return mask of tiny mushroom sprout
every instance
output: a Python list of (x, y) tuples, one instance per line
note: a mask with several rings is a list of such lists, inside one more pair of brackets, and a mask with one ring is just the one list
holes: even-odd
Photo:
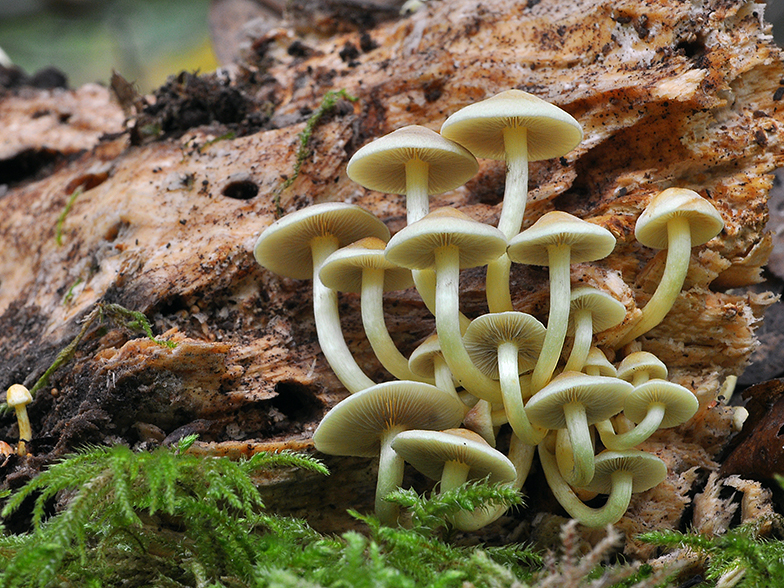
[(647, 247), (658, 249), (667, 249), (666, 263), (661, 280), (654, 293), (643, 308), (639, 319), (615, 346), (620, 347), (646, 333), (662, 321), (671, 308), (681, 290), (687, 274), (692, 247), (702, 245), (720, 233), (724, 226), (721, 216), (712, 204), (695, 191), (682, 188), (668, 188), (654, 197), (640, 216), (635, 227), (635, 236), (638, 242)]
[(429, 384), (411, 381), (392, 381), (375, 385), (348, 397), (339, 403), (326, 414), (313, 435), (315, 448), (323, 453), (334, 455), (366, 457), (379, 456), (378, 476), (375, 502), (376, 514), (385, 525), (394, 525), (398, 514), (396, 506), (384, 500), (386, 496), (400, 486), (403, 476), (404, 462), (392, 448), (391, 444), (399, 433), (411, 429), (442, 430), (458, 426), (463, 416), (463, 405), (457, 398)]
[(572, 334), (574, 338), (571, 353), (563, 370), (567, 371), (581, 371), (591, 348), (593, 334), (604, 331), (621, 323), (626, 315), (626, 308), (621, 302), (603, 291), (590, 287), (575, 288), (571, 293), (570, 315), (567, 330), (567, 335)]
[(622, 410), (626, 397), (633, 389), (632, 385), (617, 378), (601, 376), (592, 376), (576, 372), (563, 372), (557, 376), (544, 388), (532, 396), (526, 406), (526, 414), (533, 425), (548, 429), (568, 429), (573, 451), (574, 467), (573, 472), (566, 478), (569, 483), (576, 486), (583, 486), (591, 480), (594, 474), (594, 458), (593, 445), (589, 425), (609, 418)]
[(385, 323), (383, 311), (383, 295), (384, 291), (405, 289), (413, 285), (410, 269), (399, 267), (387, 260), (384, 254), (386, 242), (374, 237), (367, 237), (333, 252), (324, 262), (320, 270), (319, 275), (324, 285), (331, 289), (339, 291), (361, 293), (361, 312), (364, 329), (372, 348), (382, 365), (396, 378), (407, 380), (424, 380), (409, 370), (408, 361), (400, 352), (392, 340)]
[(417, 270), (436, 269), (436, 301), (435, 308), (436, 328), (443, 355), (457, 382), (475, 396), (492, 401), (501, 401), (500, 385), (477, 369), (472, 363), (464, 346), (460, 327), (459, 294), (459, 269), (485, 265), (503, 253), (506, 247), (506, 239), (498, 229), (474, 220), (453, 208), (442, 208), (430, 213), (419, 221), (402, 229), (387, 244), (386, 255), (395, 264)]
[(605, 448), (618, 450), (629, 449), (641, 443), (660, 428), (668, 428), (677, 426), (686, 422), (698, 411), (699, 404), (694, 394), (683, 386), (661, 379), (650, 379), (634, 388), (626, 399), (623, 412), (628, 419), (637, 424), (633, 429), (621, 434), (615, 434), (606, 426), (598, 429)]
[[(477, 157), (505, 161), (507, 167), (505, 193), (498, 227), (509, 240), (520, 231), (527, 201), (528, 179), (528, 162), (563, 156), (579, 144), (583, 136), (581, 125), (564, 110), (533, 95), (520, 90), (511, 89), (479, 102), (467, 106), (449, 116), (441, 128), (442, 135), (463, 145)], [(492, 313), (512, 309), (509, 287), (510, 259), (504, 255), (488, 265), (488, 302)]]
[[(464, 147), (423, 126), (411, 125), (396, 130), (360, 148), (350, 159), (346, 171), (349, 178), (366, 188), (383, 192), (406, 195), (407, 224), (411, 225), (429, 213), (429, 195), (449, 191), (462, 185), (475, 175), (479, 168), (476, 158)], [(434, 308), (434, 291), (432, 271), (414, 271), (414, 278), (417, 289), (426, 305), (432, 312)]]
[(540, 460), (549, 486), (557, 500), (571, 516), (587, 527), (602, 527), (619, 521), (628, 508), (632, 493), (643, 492), (661, 483), (666, 478), (667, 468), (663, 461), (655, 456), (639, 450), (615, 451), (604, 451), (597, 456), (595, 462), (595, 474), (591, 483), (585, 486), (586, 490), (609, 495), (605, 504), (598, 508), (589, 507), (581, 501), (560, 474), (554, 456), (548, 448), (546, 443), (541, 443), (539, 447)]
[(319, 275), (320, 268), (328, 256), (338, 249), (365, 237), (375, 237), (387, 242), (390, 233), (382, 221), (358, 206), (342, 203), (321, 203), (299, 210), (274, 222), (261, 233), (254, 247), (254, 255), (260, 265), (280, 275), (297, 279), (313, 278), (313, 300), (316, 328), (320, 346), (333, 371), (349, 391), (353, 393), (374, 385), (357, 364), (347, 346), (340, 326), (337, 293), (323, 284)]
[(23, 456), (27, 454), (26, 447), (26, 442), (31, 440), (32, 436), (32, 431), (26, 407), (33, 399), (29, 391), (25, 386), (18, 384), (14, 384), (8, 388), (6, 395), (6, 404), (10, 407), (14, 408), (16, 414), (19, 432), (19, 442), (17, 448), (18, 455)]
[(478, 369), (493, 379), (499, 379), (502, 393), (505, 412), (512, 429), (521, 440), (531, 445), (535, 445), (543, 439), (547, 431), (533, 427), (526, 416), (519, 374), (531, 370), (536, 363), (545, 335), (545, 327), (536, 319), (526, 313), (511, 311), (483, 315), (473, 320), (464, 334), (464, 343), (469, 356)]
[(520, 233), (509, 242), (508, 255), (512, 261), (532, 265), (549, 266), (550, 284), (550, 308), (544, 344), (532, 376), (532, 390), (536, 392), (546, 385), (550, 379), (560, 356), (568, 325), (571, 288), (570, 277), (570, 264), (601, 259), (610, 254), (616, 245), (615, 237), (605, 228), (560, 211), (552, 211), (545, 214), (526, 230)]

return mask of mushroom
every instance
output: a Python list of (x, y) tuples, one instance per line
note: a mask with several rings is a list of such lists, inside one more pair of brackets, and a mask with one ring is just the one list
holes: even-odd
[(331, 455), (367, 457), (379, 456), (378, 476), (375, 503), (376, 514), (384, 525), (393, 525), (397, 521), (398, 508), (385, 500), (386, 496), (400, 486), (403, 476), (404, 462), (392, 448), (392, 443), (398, 434), (409, 429), (442, 430), (458, 426), (463, 416), (463, 405), (457, 398), (429, 384), (411, 381), (392, 381), (375, 385), (346, 398), (330, 410), (324, 417), (313, 435), (314, 444), (317, 450)]
[(650, 352), (640, 351), (629, 354), (619, 364), (616, 376), (637, 386), (651, 379), (666, 379), (668, 374), (667, 366), (660, 359)]
[(588, 490), (609, 495), (605, 504), (599, 508), (591, 508), (581, 502), (559, 472), (555, 457), (544, 442), (539, 445), (540, 460), (549, 486), (558, 501), (570, 515), (584, 525), (593, 528), (613, 524), (622, 518), (628, 507), (632, 493), (645, 491), (661, 483), (666, 478), (667, 468), (663, 461), (657, 457), (644, 452), (635, 450), (619, 451), (605, 451), (596, 456), (594, 481), (584, 487)]
[(567, 335), (575, 335), (571, 353), (563, 370), (567, 371), (581, 371), (591, 348), (593, 334), (604, 331), (621, 323), (626, 315), (626, 308), (622, 303), (603, 291), (590, 287), (575, 288), (571, 293), (570, 311), (567, 329)]
[(465, 349), (461, 335), (459, 303), (459, 269), (480, 266), (498, 257), (505, 250), (506, 240), (498, 229), (473, 220), (464, 214), (452, 208), (442, 208), (428, 214), (425, 218), (400, 230), (388, 243), (386, 253), (389, 260), (401, 266), (421, 270), (434, 268), (436, 275), (436, 303), (435, 308), (436, 328), (443, 355), (456, 381), (472, 394), (490, 401), (500, 401), (501, 395), (499, 384), (478, 370), (473, 364)]
[(463, 340), (469, 356), (478, 369), (493, 379), (499, 379), (506, 416), (516, 436), (526, 443), (534, 446), (543, 439), (547, 431), (534, 429), (526, 416), (519, 374), (528, 371), (536, 364), (545, 334), (545, 327), (532, 316), (519, 312), (509, 311), (507, 312), (486, 314), (473, 320), (466, 331)]
[(608, 360), (603, 352), (598, 347), (591, 347), (581, 370), (588, 375), (598, 375), (610, 377), (617, 377), (617, 371), (614, 365)]
[(612, 428), (605, 425), (598, 429), (603, 443), (609, 449), (620, 450), (629, 449), (641, 443), (660, 428), (668, 428), (677, 426), (686, 422), (698, 411), (699, 404), (694, 394), (683, 386), (661, 379), (651, 379), (639, 385), (627, 396), (623, 410), (625, 417), (638, 424), (629, 431), (619, 434), (615, 433)]
[[(375, 140), (359, 149), (349, 160), (346, 171), (349, 178), (367, 188), (383, 192), (406, 195), (407, 225), (413, 224), (429, 213), (429, 195), (449, 191), (462, 185), (478, 172), (478, 164), (475, 157), (462, 146), (423, 126), (409, 125)], [(418, 291), (429, 310), (434, 314), (434, 280), (431, 272), (414, 272), (414, 278)]]
[(615, 237), (606, 229), (563, 212), (551, 211), (542, 216), (531, 227), (519, 234), (510, 241), (507, 252), (512, 261), (533, 265), (549, 266), (550, 284), (550, 310), (544, 343), (532, 376), (532, 390), (536, 392), (544, 387), (550, 379), (560, 356), (568, 325), (568, 320), (571, 288), (570, 279), (570, 264), (601, 259), (610, 254), (615, 246)]
[(261, 233), (254, 247), (254, 256), (260, 265), (280, 275), (296, 279), (313, 278), (313, 303), (317, 334), (322, 351), (335, 374), (352, 394), (375, 384), (357, 364), (347, 346), (341, 329), (338, 311), (337, 293), (323, 284), (319, 275), (320, 268), (327, 257), (339, 248), (371, 235), (386, 242), (389, 237), (389, 231), (382, 221), (358, 206), (342, 203), (321, 203), (292, 213), (274, 222)]
[[(583, 136), (579, 123), (565, 111), (529, 93), (513, 89), (465, 107), (449, 116), (441, 128), (442, 135), (463, 145), (477, 157), (505, 161), (507, 167), (505, 192), (498, 227), (509, 240), (520, 231), (527, 201), (528, 179), (528, 162), (563, 156), (579, 144)], [(488, 265), (488, 302), (491, 312), (512, 310), (509, 283), (510, 260), (505, 254)]]
[(594, 474), (594, 454), (589, 425), (609, 418), (622, 410), (626, 397), (633, 388), (630, 384), (617, 378), (589, 375), (576, 372), (563, 372), (557, 376), (544, 388), (532, 396), (526, 405), (526, 414), (533, 425), (549, 429), (568, 429), (574, 455), (574, 470), (566, 479), (571, 485), (583, 486), (591, 480)]
[(635, 228), (635, 238), (644, 246), (657, 249), (667, 249), (667, 257), (663, 275), (654, 293), (643, 308), (640, 318), (618, 342), (616, 348), (621, 347), (647, 332), (660, 323), (669, 311), (681, 290), (687, 274), (692, 247), (702, 245), (720, 233), (724, 226), (721, 216), (711, 203), (693, 190), (673, 187), (665, 190), (654, 197), (638, 219)]
[(402, 355), (391, 338), (385, 323), (383, 309), (383, 291), (406, 289), (414, 284), (410, 270), (397, 266), (386, 259), (384, 253), (386, 242), (374, 237), (368, 237), (333, 252), (324, 262), (319, 272), (319, 276), (324, 285), (331, 289), (338, 291), (361, 293), (361, 312), (364, 329), (373, 350), (382, 365), (396, 378), (406, 380), (432, 381), (414, 374), (409, 368), (408, 359)]
[(32, 439), (32, 431), (26, 407), (33, 399), (29, 391), (25, 386), (18, 384), (13, 384), (8, 389), (6, 393), (6, 404), (15, 409), (17, 419), (19, 434), (19, 442), (17, 448), (18, 455), (23, 456), (27, 455), (26, 447), (26, 443)]
[(442, 354), (437, 333), (433, 333), (424, 340), (412, 353), (409, 359), (409, 369), (420, 379), (434, 383), (437, 387), (452, 395), (459, 397), (466, 407), (476, 403), (476, 399), (465, 391), (458, 393), (455, 387), (452, 375)]

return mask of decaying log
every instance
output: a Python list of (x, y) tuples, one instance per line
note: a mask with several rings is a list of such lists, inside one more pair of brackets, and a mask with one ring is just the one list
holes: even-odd
[[(641, 339), (642, 348), (656, 353), (671, 369), (671, 379), (693, 388), (702, 404), (699, 413), (683, 427), (659, 432), (644, 447), (666, 461), (670, 472), (664, 484), (635, 498), (620, 526), (628, 533), (627, 554), (646, 557), (650, 552), (630, 539), (640, 530), (678, 526), (695, 482), (717, 466), (715, 459), (731, 434), (732, 410), (715, 401), (723, 379), (742, 372), (755, 345), (754, 331), (773, 297), (743, 290), (758, 281), (772, 242), (764, 230), (772, 171), (784, 163), (784, 68), (758, 3), (731, 0), (661, 1), (560, 0), (522, 1), (433, 0), (414, 15), (364, 31), (301, 39), (286, 27), (272, 30), (254, 44), (254, 60), (221, 75), (176, 77), (138, 112), (129, 132), (123, 132), (123, 112), (105, 89), (92, 85), (73, 91), (18, 91), (0, 100), (0, 173), (7, 188), (0, 201), (0, 351), (0, 385), (35, 382), (79, 329), (79, 320), (101, 300), (144, 312), (164, 338), (179, 342), (173, 350), (115, 328), (91, 331), (71, 364), (57, 372), (29, 408), (35, 434), (29, 459), (10, 457), (0, 470), (5, 485), (15, 486), (43, 464), (83, 444), (122, 442), (144, 448), (192, 432), (200, 433), (199, 451), (236, 455), (281, 446), (310, 450), (309, 438), (323, 413), (347, 395), (320, 355), (311, 312), (310, 283), (281, 278), (257, 267), (251, 252), (256, 238), (278, 215), (321, 201), (352, 201), (380, 216), (394, 233), (405, 224), (404, 198), (366, 191), (346, 178), (346, 160), (361, 145), (404, 124), (421, 124), (437, 129), (448, 115), (467, 104), (509, 88), (522, 88), (562, 107), (582, 123), (586, 139), (563, 159), (531, 163), (531, 197), (525, 227), (549, 210), (563, 210), (606, 226), (619, 242), (607, 260), (573, 266), (572, 280), (606, 289), (626, 305), (631, 321), (656, 287), (665, 256), (635, 242), (634, 221), (655, 192), (675, 184), (702, 192), (719, 210), (727, 225), (719, 237), (694, 250), (685, 290), (664, 322)], [(315, 527), (334, 532), (351, 524), (345, 508), (369, 509), (372, 499), (372, 465), (366, 460), (327, 458), (333, 475), (325, 481), (299, 472), (269, 480), (274, 506), (298, 514), (318, 512)], [(479, 174), (463, 188), (432, 198), (431, 206), (452, 205), (481, 221), (496, 223), (503, 191), (504, 164), (482, 160)], [(406, 354), (432, 331), (434, 322), (413, 290), (387, 295), (388, 328)], [(561, 511), (541, 488), (542, 478), (534, 474), (527, 487), (528, 507), (501, 520), (492, 531), (503, 536), (520, 525), (539, 535)], [(545, 320), (548, 305), (546, 270), (515, 265), (512, 277), (514, 307)], [(356, 295), (340, 295), (345, 336), (361, 367), (376, 381), (388, 379), (363, 337)], [(340, 100), (316, 126), (299, 175), (289, 186), (308, 119), (328, 92), (342, 89), (357, 101)], [(462, 308), (469, 317), (485, 312), (483, 272), (466, 271), (462, 280)], [(11, 442), (17, 437), (11, 415), (5, 415), (0, 435)], [(598, 339), (609, 351), (618, 332), (610, 330)], [(83, 188), (64, 217), (66, 202), (79, 186)]]

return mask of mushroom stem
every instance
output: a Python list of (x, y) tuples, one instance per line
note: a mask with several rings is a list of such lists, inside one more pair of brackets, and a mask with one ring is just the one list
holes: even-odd
[(531, 388), (533, 393), (538, 392), (548, 383), (559, 360), (568, 325), (571, 286), (570, 281), (570, 246), (561, 244), (548, 247), (549, 261), (550, 291), (550, 306), (547, 327), (542, 349), (532, 375)]
[(575, 486), (583, 486), (591, 482), (594, 475), (594, 449), (589, 427), (587, 423), (586, 413), (584, 405), (579, 402), (570, 402), (563, 406), (574, 461), (571, 474), (567, 476), (568, 483)]
[(620, 348), (647, 332), (659, 324), (670, 310), (681, 290), (687, 274), (691, 252), (692, 239), (688, 220), (683, 217), (674, 217), (667, 222), (668, 235), (668, 247), (665, 268), (660, 282), (656, 290), (643, 309), (640, 319), (615, 347)]
[(338, 238), (331, 236), (324, 236), (313, 239), (311, 243), (313, 263), (313, 300), (316, 329), (320, 347), (332, 370), (349, 392), (354, 393), (376, 384), (366, 376), (356, 362), (345, 341), (339, 320), (337, 292), (325, 286), (319, 276), (320, 268), (329, 255), (339, 248)]
[(456, 461), (446, 461), (444, 465), (440, 482), (439, 493), (443, 493), (456, 488), (464, 484), (467, 480), (470, 469), (469, 465)]
[(24, 457), (27, 453), (26, 446), (26, 442), (30, 441), (32, 437), (32, 430), (27, 411), (25, 405), (18, 405), (15, 408), (19, 432), (19, 441), (17, 447), (17, 454)]
[(592, 313), (590, 309), (579, 309), (574, 313), (575, 328), (574, 339), (571, 352), (563, 371), (581, 371), (588, 356), (591, 346), (593, 335), (593, 324)]
[(398, 379), (420, 381), (432, 383), (432, 380), (415, 375), (409, 368), (408, 359), (402, 355), (391, 338), (385, 323), (383, 308), (384, 269), (364, 268), (362, 275), (361, 306), (362, 320), (366, 335), (375, 354), (385, 369)]
[(412, 224), (427, 215), (429, 211), (428, 178), (430, 165), (418, 157), (414, 157), (406, 162), (405, 166), (406, 174), (406, 198), (407, 224)]
[[(412, 275), (416, 288), (426, 307), (431, 314), (435, 317), (436, 299), (436, 276), (434, 270), (413, 270)], [(471, 321), (461, 311), (459, 314), (460, 333), (464, 333)]]
[(612, 489), (604, 506), (597, 508), (588, 507), (578, 498), (560, 474), (554, 456), (543, 443), (538, 446), (540, 459), (548, 484), (557, 500), (571, 516), (587, 527), (600, 527), (617, 522), (623, 515), (628, 507), (631, 497), (633, 485), (633, 478), (631, 473), (619, 470), (612, 474)]
[(601, 427), (597, 422), (597, 429), (599, 432), (602, 442), (607, 449), (616, 450), (624, 450), (632, 448), (648, 439), (651, 435), (657, 431), (661, 424), (666, 411), (666, 406), (662, 403), (656, 402), (650, 404), (645, 418), (632, 429), (624, 433), (616, 433), (612, 424), (609, 420), (601, 422)]
[[(456, 397), (460, 398), (455, 387), (451, 372), (442, 355), (438, 354), (433, 358), (434, 368), (434, 374), (435, 386)], [(467, 406), (465, 410), (469, 410)]]
[(388, 495), (398, 489), (402, 483), (405, 463), (403, 459), (394, 451), (391, 444), (397, 434), (401, 432), (403, 428), (396, 427), (387, 430), (380, 436), (380, 447), (378, 473), (375, 500), (375, 509), (376, 515), (382, 524), (388, 526), (393, 526), (397, 524), (399, 509), (397, 505), (385, 500)]
[[(527, 129), (523, 127), (505, 127), (503, 131), (507, 168), (504, 198), (498, 227), (504, 234), (506, 238), (510, 239), (520, 232), (527, 200), (528, 180), (528, 148)], [(509, 285), (511, 262), (506, 253), (487, 265), (487, 296), (488, 306), (491, 313), (509, 311), (513, 309)]]
[(509, 342), (502, 342), (498, 348), (498, 366), (501, 390), (503, 396), (504, 408), (509, 422), (516, 436), (525, 443), (531, 445), (536, 445), (545, 437), (547, 430), (534, 427), (526, 416), (523, 400), (522, 390), (518, 373), (518, 348), (516, 344)]
[(443, 355), (451, 372), (458, 383), (471, 393), (480, 398), (494, 402), (501, 401), (501, 392), (499, 383), (485, 375), (475, 367), (463, 343), (460, 325), (459, 298), (459, 249), (453, 245), (446, 245), (435, 250), (436, 284), (436, 326)]

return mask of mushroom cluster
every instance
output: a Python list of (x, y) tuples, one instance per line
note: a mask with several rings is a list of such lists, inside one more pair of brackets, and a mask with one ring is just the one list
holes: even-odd
[[(327, 361), (351, 395), (328, 411), (312, 437), (320, 452), (346, 456), (379, 456), (375, 511), (383, 524), (397, 524), (398, 512), (385, 497), (402, 483), (405, 462), (440, 483), (441, 492), (473, 479), (486, 478), (521, 490), (538, 449), (543, 471), (555, 497), (569, 514), (591, 528), (617, 522), (627, 509), (632, 494), (658, 485), (668, 474), (664, 462), (637, 447), (659, 429), (686, 423), (699, 408), (691, 390), (667, 381), (667, 367), (649, 352), (629, 353), (616, 368), (594, 343), (595, 334), (625, 324), (615, 343), (619, 349), (657, 325), (668, 312), (684, 283), (693, 246), (702, 245), (720, 232), (724, 223), (715, 208), (695, 191), (672, 187), (655, 196), (638, 220), (635, 234), (640, 245), (667, 250), (667, 260), (660, 286), (640, 312), (628, 317), (625, 306), (608, 293), (592, 287), (571, 288), (570, 265), (604, 259), (615, 248), (616, 238), (602, 226), (560, 211), (549, 211), (521, 232), (528, 190), (528, 162), (564, 156), (582, 141), (580, 124), (563, 110), (526, 92), (510, 90), (468, 106), (448, 117), (439, 133), (421, 126), (407, 126), (369, 143), (355, 153), (346, 167), (349, 177), (367, 189), (406, 195), (407, 226), (391, 237), (383, 222), (356, 205), (337, 203), (318, 204), (283, 217), (261, 232), (253, 253), (263, 267), (292, 278), (312, 278), (317, 336)], [(477, 157), (506, 161), (506, 185), (497, 228), (480, 222), (451, 207), (429, 211), (429, 196), (458, 188), (478, 171)], [(435, 318), (436, 330), (407, 359), (394, 344), (384, 321), (383, 292), (413, 285)], [(338, 291), (360, 292), (362, 323), (373, 351), (394, 380), (376, 383), (361, 370), (344, 341), (338, 314)], [(509, 277), (512, 262), (548, 267), (550, 280), (550, 303), (546, 326), (536, 318), (513, 308)], [(460, 311), (459, 275), (462, 268), (487, 267), (487, 314), (470, 319)], [(463, 530), (478, 529), (504, 513), (500, 508), (455, 516), (453, 524)], [(508, 456), (496, 449), (496, 434), (506, 423), (512, 428)], [(578, 498), (595, 492), (609, 495), (603, 507), (590, 507)]]

